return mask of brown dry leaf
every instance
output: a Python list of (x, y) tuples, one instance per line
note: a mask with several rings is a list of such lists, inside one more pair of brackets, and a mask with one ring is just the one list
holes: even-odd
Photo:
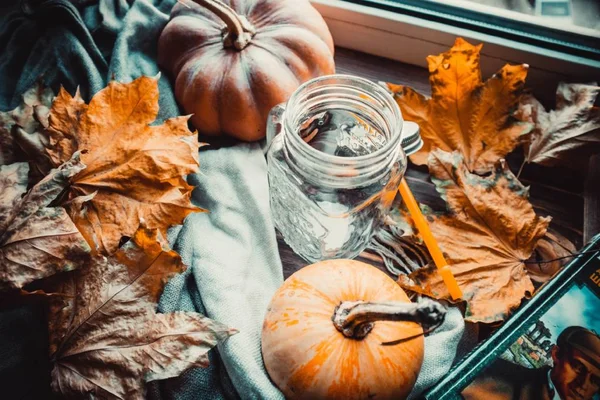
[[(48, 124), (49, 109), (54, 95), (52, 91), (39, 83), (23, 94), (23, 101), (16, 109), (6, 112), (0, 112), (0, 165), (7, 165), (15, 162), (30, 161), (30, 166), (33, 167), (32, 174), (36, 183), (53, 168), (45, 151), (45, 147), (48, 143), (45, 129)], [(69, 157), (62, 161), (68, 161)], [(55, 165), (56, 166), (62, 164), (62, 162)]]
[(531, 94), (524, 96), (515, 117), (523, 121), (534, 123), (535, 127), (524, 144), (525, 152), (525, 161), (529, 163), (536, 163), (548, 166), (560, 164), (573, 166), (588, 161), (585, 155), (600, 151), (600, 107), (594, 107), (595, 100), (600, 92), (600, 87), (594, 83), (589, 85), (560, 83), (557, 89), (556, 104), (556, 110), (547, 111)]
[(525, 82), (528, 66), (524, 64), (515, 66), (507, 65), (485, 82), (482, 82), (479, 61), (482, 45), (474, 46), (459, 37), (452, 48), (447, 52), (427, 58), (429, 67), (432, 98), (428, 99), (407, 86), (388, 84), (406, 120), (415, 122), (419, 125), (424, 144), (422, 149), (410, 157), (413, 162), (420, 165), (427, 164), (428, 155), (435, 147), (450, 152), (457, 150), (463, 155), (469, 171), (481, 174), (492, 170), (497, 162), (512, 150), (519, 142), (520, 138), (532, 128), (531, 124), (518, 122), (510, 115), (518, 104), (520, 94)]
[(540, 239), (536, 248), (526, 265), (528, 273), (531, 279), (538, 284), (542, 284), (548, 281), (570, 260), (570, 256), (575, 254), (577, 249), (573, 243), (559, 233), (549, 229), (544, 237)]
[(50, 346), (53, 365), (51, 374), (53, 390), (66, 398), (92, 397), (102, 399), (144, 399), (144, 382), (177, 376), (190, 367), (204, 367), (208, 365), (208, 350), (237, 331), (196, 313), (182, 312), (159, 314), (155, 312), (156, 303), (167, 280), (185, 269), (180, 257), (163, 243), (159, 231), (142, 228), (112, 256), (95, 255), (89, 264), (71, 273), (50, 291), (60, 290), (65, 296), (50, 309)]
[(29, 169), (28, 164), (23, 162), (6, 165), (0, 165), (0, 188), (3, 188), (0, 192), (0, 232), (4, 231), (9, 223), (8, 219), (12, 211), (19, 203), (23, 195), (27, 190), (28, 175)]
[[(539, 240), (546, 232), (550, 219), (537, 217), (528, 199), (528, 189), (521, 184), (502, 161), (488, 178), (469, 173), (459, 152), (449, 153), (437, 150), (430, 154), (429, 169), (437, 189), (446, 201), (451, 214), (443, 215), (427, 214), (432, 233), (439, 243), (464, 294), (463, 299), (467, 301), (466, 320), (473, 322), (484, 322), (491, 323), (505, 319), (513, 309), (519, 305), (524, 297), (533, 293), (534, 287), (523, 262), (530, 257)], [(450, 299), (449, 294), (435, 267), (428, 266), (400, 279), (399, 283), (404, 287), (440, 299)]]
[(69, 184), (69, 179), (85, 168), (76, 153), (71, 160), (54, 170), (22, 197), (26, 190), (28, 167), (28, 163), (18, 163), (0, 167), (0, 183), (3, 189), (0, 193), (0, 290), (21, 288), (26, 284), (62, 271), (68, 271), (77, 267), (91, 250), (63, 208), (49, 206)]
[(142, 77), (128, 84), (113, 82), (94, 96), (87, 106), (78, 93), (73, 97), (62, 88), (50, 110), (49, 126), (50, 142), (48, 152), (54, 164), (61, 163), (76, 150), (82, 151), (82, 161), (87, 165), (86, 169), (75, 177), (70, 188), (68, 201), (80, 196), (88, 196), (86, 201), (70, 202), (67, 207), (73, 220), (95, 251), (110, 255), (116, 251), (122, 236), (132, 236), (142, 220), (151, 229), (157, 228), (164, 232), (171, 225), (180, 224), (189, 213), (202, 210), (190, 203), (192, 187), (186, 183), (185, 176), (198, 170), (198, 142), (196, 134), (189, 131), (187, 124), (188, 117), (179, 117), (166, 120), (163, 124), (150, 126), (157, 116), (159, 91), (156, 78)]

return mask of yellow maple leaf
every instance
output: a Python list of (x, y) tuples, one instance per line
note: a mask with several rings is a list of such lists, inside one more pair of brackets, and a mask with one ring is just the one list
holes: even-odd
[(528, 65), (507, 65), (485, 82), (482, 82), (479, 62), (482, 45), (473, 46), (459, 37), (452, 48), (447, 52), (427, 58), (429, 68), (432, 97), (428, 99), (411, 88), (401, 85), (388, 84), (406, 120), (413, 121), (419, 124), (424, 145), (420, 151), (410, 157), (413, 162), (420, 165), (427, 164), (427, 157), (433, 149), (438, 148), (449, 152), (457, 150), (461, 152), (470, 171), (478, 173), (490, 172), (497, 162), (517, 146), (521, 137), (532, 129), (532, 124), (518, 122), (511, 115), (518, 104), (521, 91), (524, 86)]
[(193, 187), (186, 182), (186, 174), (197, 172), (199, 143), (196, 134), (189, 131), (187, 124), (188, 117), (170, 118), (160, 125), (150, 125), (157, 117), (159, 92), (157, 78), (141, 77), (128, 84), (113, 82), (94, 96), (88, 106), (78, 94), (72, 96), (62, 89), (52, 104), (47, 132), (49, 136), (49, 147), (47, 151), (54, 164), (60, 164), (78, 149), (82, 152), (81, 160), (88, 167), (73, 178), (65, 204), (74, 222), (94, 250), (109, 255), (116, 251), (122, 236), (133, 236), (142, 220), (149, 229), (159, 229), (164, 233), (169, 226), (181, 223), (188, 214), (201, 209), (191, 204), (190, 199)]

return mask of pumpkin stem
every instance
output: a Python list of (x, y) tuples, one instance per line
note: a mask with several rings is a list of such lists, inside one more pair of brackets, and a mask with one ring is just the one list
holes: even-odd
[(439, 303), (429, 299), (424, 299), (418, 303), (394, 302), (381, 302), (345, 301), (340, 303), (336, 308), (332, 317), (333, 323), (337, 330), (341, 332), (346, 337), (360, 340), (367, 336), (372, 329), (376, 321), (408, 321), (418, 323), (425, 327), (438, 326), (443, 322), (446, 312), (446, 308)]
[(233, 47), (238, 50), (243, 50), (250, 42), (256, 32), (254, 26), (243, 16), (236, 13), (231, 7), (219, 0), (193, 0), (193, 1), (209, 10), (218, 16), (226, 25), (225, 35), (223, 41), (225, 47)]

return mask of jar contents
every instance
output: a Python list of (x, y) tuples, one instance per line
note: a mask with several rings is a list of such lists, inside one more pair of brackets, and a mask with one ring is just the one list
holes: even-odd
[(393, 97), (381, 86), (363, 78), (346, 75), (329, 75), (313, 79), (300, 86), (287, 101), (273, 108), (267, 121), (267, 129), (271, 140), (267, 153), (267, 174), (269, 183), (271, 212), (275, 226), (292, 250), (310, 263), (326, 259), (344, 258), (349, 259), (356, 257), (365, 249), (375, 232), (388, 214), (406, 167), (407, 159), (402, 146), (403, 122), (399, 107)]
[[(312, 180), (298, 174), (298, 170), (291, 167), (284, 150), (283, 135), (275, 137), (268, 155), (268, 177), (270, 184), (271, 209), (276, 226), (292, 249), (309, 262), (330, 258), (354, 258), (361, 252), (372, 234), (388, 211), (399, 183), (405, 164), (397, 162), (378, 179), (358, 186), (338, 187), (329, 187), (317, 179)], [(375, 128), (376, 124), (368, 122), (368, 118), (357, 113), (339, 109), (327, 109), (302, 118), (296, 133), (309, 145), (320, 152), (341, 157), (347, 157), (350, 163), (352, 157), (368, 155), (385, 146), (387, 140), (386, 135)]]
[(365, 117), (361, 118), (356, 113), (341, 109), (330, 109), (309, 116), (301, 122), (299, 132), (300, 137), (312, 147), (324, 153), (342, 157), (355, 157), (369, 154), (384, 146), (386, 142), (385, 135), (373, 127), (374, 123), (368, 123)]

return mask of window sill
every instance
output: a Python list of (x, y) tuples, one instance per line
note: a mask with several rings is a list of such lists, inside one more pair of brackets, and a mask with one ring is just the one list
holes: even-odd
[(456, 37), (462, 37), (473, 43), (485, 43), (481, 55), (481, 67), (484, 78), (490, 76), (507, 63), (515, 64), (522, 63), (529, 64), (528, 86), (546, 92), (555, 90), (555, 85), (549, 85), (549, 82), (568, 81), (585, 81), (597, 80), (600, 75), (600, 61), (570, 55), (474, 31), (393, 12), (336, 0), (310, 0), (324, 18), (328, 25), (337, 46), (359, 51), (419, 66), (426, 67), (426, 56), (447, 51), (452, 45)]

